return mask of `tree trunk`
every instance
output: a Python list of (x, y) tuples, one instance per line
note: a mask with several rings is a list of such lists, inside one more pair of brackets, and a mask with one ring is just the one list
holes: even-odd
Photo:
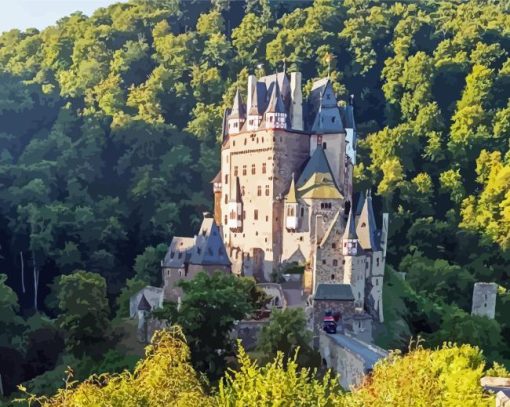
[(24, 272), (24, 263), (23, 252), (21, 251), (20, 250), (21, 268), (21, 275), (22, 289), (23, 295), (26, 291), (25, 289)]
[(32, 252), (33, 263), (33, 267), (34, 287), (34, 306), (36, 313), (38, 310), (38, 291), (39, 273), (36, 266), (35, 258), (35, 254), (36, 253)]

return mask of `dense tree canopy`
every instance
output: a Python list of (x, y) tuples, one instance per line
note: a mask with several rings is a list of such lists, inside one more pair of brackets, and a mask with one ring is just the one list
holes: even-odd
[[(460, 347), (448, 345), (433, 351), (418, 347), (405, 356), (394, 354), (388, 359), (376, 365), (372, 374), (362, 385), (351, 393), (344, 393), (340, 389), (337, 377), (330, 370), (320, 378), (317, 371), (298, 367), (294, 358), (285, 359), (281, 353), (265, 366), (259, 366), (240, 348), (238, 356), (239, 369), (232, 370), (221, 380), (217, 393), (210, 395), (205, 390), (205, 385), (194, 370), (190, 362), (190, 351), (179, 328), (173, 328), (169, 331), (160, 331), (156, 333), (153, 344), (147, 347), (145, 359), (139, 362), (133, 372), (125, 371), (119, 374), (107, 374), (91, 377), (82, 383), (70, 382), (52, 398), (28, 395), (26, 399), (32, 402), (36, 401), (47, 407), (82, 407), (84, 402), (88, 405), (157, 406), (164, 404), (180, 406), (263, 406), (286, 405), (317, 406), (406, 406), (410, 405), (467, 406), (494, 406), (494, 396), (484, 394), (479, 382), (486, 371), (484, 362), (479, 350), (467, 345)], [(503, 368), (497, 367), (497, 375), (509, 375)]]
[(340, 99), (355, 94), (355, 113), (359, 139), (355, 190), (374, 188), (376, 205), (390, 211), (388, 266), (409, 275), (403, 291), (391, 291), (398, 284), (389, 277), (385, 289), (395, 295), (386, 301), (386, 310), (398, 324), (385, 330), (399, 333), (387, 342), (405, 346), (409, 335), (423, 335), (432, 347), (453, 333), (447, 323), (462, 323), (470, 333), (476, 324), (468, 316), (474, 281), (499, 282), (498, 307), (494, 324), (485, 322), (494, 339), (472, 335), (456, 339), (481, 345), (488, 354), (509, 360), (510, 324), (508, 316), (510, 269), (510, 172), (510, 14), (503, 3), (484, 0), (403, 2), (358, 0), (272, 1), (264, 0), (193, 2), (173, 0), (133, 0), (98, 9), (91, 17), (77, 12), (44, 29), (13, 30), (0, 34), (0, 264), (8, 279), (0, 282), (0, 346), (5, 343), (2, 327), (15, 334), (14, 350), (23, 342), (24, 322), (17, 311), (27, 314), (36, 309), (61, 314), (49, 285), (78, 269), (98, 274), (104, 279), (109, 304), (122, 292), (123, 299), (143, 284), (159, 284), (158, 258), (174, 234), (191, 235), (199, 225), (201, 211), (211, 208), (210, 180), (217, 172), (222, 111), (228, 106), (238, 85), (244, 85), (248, 73), (270, 73), (286, 64), (288, 70), (302, 70), (306, 95), (314, 78), (328, 74)]

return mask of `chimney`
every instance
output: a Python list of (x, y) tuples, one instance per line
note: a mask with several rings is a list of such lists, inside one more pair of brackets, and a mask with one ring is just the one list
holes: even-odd
[(249, 113), (252, 106), (253, 95), (257, 81), (257, 79), (255, 75), (249, 75), (248, 78), (247, 100), (247, 107), (246, 111)]
[(290, 110), (291, 128), (297, 130), (304, 130), (303, 121), (302, 91), (301, 88), (301, 72), (292, 72), (290, 77), (291, 95), (291, 106)]

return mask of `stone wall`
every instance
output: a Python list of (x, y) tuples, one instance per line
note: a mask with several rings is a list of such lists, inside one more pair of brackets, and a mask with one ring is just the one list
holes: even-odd
[(320, 345), (321, 355), (324, 367), (332, 369), (339, 374), (340, 385), (348, 391), (351, 387), (355, 387), (361, 383), (365, 374), (364, 361), (360, 356), (348, 351), (344, 348), (335, 345), (327, 335), (320, 335)]
[(474, 284), (472, 303), (472, 315), (483, 316), (494, 320), (495, 314), (496, 302), (498, 286), (496, 283), (487, 283), (479, 282)]
[(263, 327), (269, 323), (269, 319), (268, 319), (258, 321), (256, 320), (246, 320), (240, 321), (235, 327), (232, 333), (232, 339), (240, 339), (244, 348), (247, 350), (251, 350), (255, 348), (257, 344), (259, 336), (262, 331)]
[(231, 136), (227, 144), (222, 151), (222, 211), (224, 219), (227, 212), (227, 204), (233, 192), (234, 182), (237, 173), (243, 194), (243, 231), (233, 232), (223, 223), (223, 237), (227, 247), (239, 247), (244, 254), (259, 248), (264, 254), (263, 258), (252, 271), (254, 275), (262, 273), (265, 279), (268, 280), (273, 267), (279, 263), (282, 253), (283, 209), (283, 198), (290, 186), (292, 173), (297, 173), (304, 161), (309, 157), (309, 136), (303, 133), (280, 130), (261, 130), (241, 133)]
[(349, 321), (353, 320), (348, 318), (355, 313), (355, 309), (353, 301), (322, 300), (314, 300), (313, 308), (314, 332), (314, 336), (318, 336), (322, 332), (322, 328), (323, 318), (327, 310), (331, 310), (334, 315), (337, 312), (341, 313), (343, 329), (347, 329), (352, 330), (352, 326), (351, 326)]
[(368, 343), (362, 341), (348, 334), (342, 335), (329, 335), (322, 332), (319, 339), (319, 349), (322, 359), (323, 364), (327, 368), (331, 368), (339, 374), (339, 378), (340, 384), (344, 389), (349, 390), (358, 386), (362, 383), (364, 376), (370, 372), (377, 361), (386, 357), (388, 353), (383, 349)]

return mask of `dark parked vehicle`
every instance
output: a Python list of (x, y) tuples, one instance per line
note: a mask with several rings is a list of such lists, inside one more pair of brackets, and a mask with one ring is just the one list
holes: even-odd
[(337, 323), (332, 315), (331, 311), (326, 311), (325, 315), (323, 319), (323, 330), (327, 333), (332, 334), (336, 334), (337, 330)]

